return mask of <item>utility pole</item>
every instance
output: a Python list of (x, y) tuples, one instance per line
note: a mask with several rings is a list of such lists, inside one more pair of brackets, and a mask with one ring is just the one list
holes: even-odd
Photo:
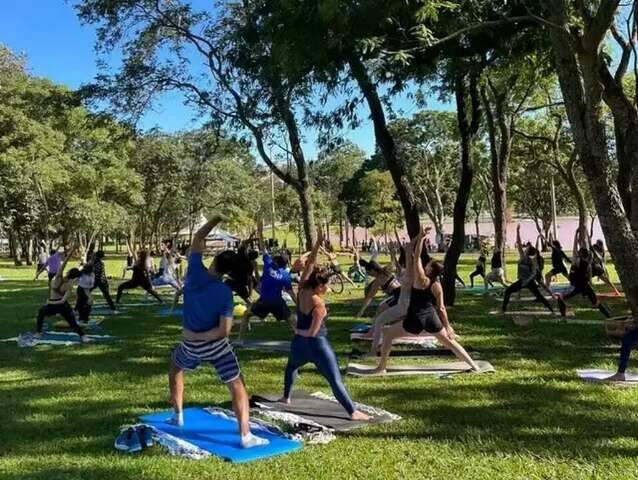
[(272, 228), (271, 233), (271, 237), (274, 242), (275, 239), (275, 219), (276, 215), (275, 210), (275, 187), (274, 174), (271, 170), (271, 222)]
[(554, 176), (552, 173), (551, 177), (551, 196), (552, 212), (552, 216), (553, 234), (554, 240), (557, 240), (557, 222), (556, 201), (555, 184), (554, 180)]

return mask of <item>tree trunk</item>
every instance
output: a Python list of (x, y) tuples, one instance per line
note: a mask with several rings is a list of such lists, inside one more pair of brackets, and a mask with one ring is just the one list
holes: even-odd
[[(556, 68), (579, 158), (589, 185), (601, 226), (611, 255), (613, 259), (629, 304), (634, 316), (638, 316), (638, 278), (635, 274), (638, 269), (638, 242), (633, 232), (625, 211), (611, 159), (608, 154), (608, 148), (602, 109), (602, 83), (599, 75), (600, 45), (603, 39), (589, 28), (585, 28), (585, 35), (582, 47), (577, 54), (572, 40), (565, 31), (555, 28), (549, 28)], [(551, 21), (567, 28), (568, 20), (567, 6), (564, 0), (544, 0), (545, 9), (550, 12)]]
[(458, 74), (455, 80), (455, 89), (457, 108), (457, 117), (461, 141), (461, 178), (454, 207), (452, 240), (444, 261), (444, 269), (443, 284), (445, 301), (447, 305), (454, 305), (456, 292), (455, 285), (458, 261), (464, 248), (466, 211), (471, 191), (473, 176), (473, 150), (476, 137), (480, 124), (480, 101), (477, 86), (477, 79), (474, 73), (468, 74)]
[(310, 197), (309, 186), (307, 182), (303, 182), (296, 190), (299, 197), (301, 210), (301, 218), (303, 226), (303, 231), (305, 240), (304, 244), (306, 250), (311, 250), (316, 238), (316, 228), (314, 218), (314, 207)]
[(377, 145), (382, 154), (393, 179), (403, 210), (409, 237), (414, 238), (420, 232), (420, 222), (417, 204), (409, 184), (404, 167), (397, 154), (394, 140), (388, 129), (384, 111), (376, 86), (372, 81), (365, 67), (360, 58), (353, 54), (348, 58), (352, 74), (367, 101), (374, 127), (375, 137)]
[(32, 238), (30, 238), (26, 240), (24, 249), (25, 253), (25, 255), (26, 265), (31, 266), (33, 265), (33, 260), (34, 256), (33, 247), (34, 243)]
[[(484, 89), (482, 91), (482, 98), (486, 115), (490, 148), (490, 174), (492, 187), (494, 216), (493, 217), (495, 241), (495, 249), (501, 252), (503, 263), (505, 259), (507, 231), (507, 198), (506, 194), (507, 178), (507, 158), (502, 157), (505, 149), (499, 148), (497, 136), (497, 127), (495, 123), (494, 113), (490, 104), (488, 96)], [(504, 140), (501, 137), (501, 146)]]

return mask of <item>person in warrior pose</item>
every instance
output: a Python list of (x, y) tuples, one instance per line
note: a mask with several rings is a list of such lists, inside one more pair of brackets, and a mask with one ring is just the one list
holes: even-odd
[(385, 373), (394, 338), (408, 335), (420, 335), (424, 330), (432, 335), (442, 344), (453, 352), (460, 360), (464, 361), (475, 371), (479, 371), (479, 367), (460, 344), (455, 339), (456, 335), (449, 321), (444, 301), (443, 292), (439, 277), (443, 270), (443, 264), (433, 261), (424, 249), (425, 231), (422, 231), (414, 241), (415, 245), (415, 250), (412, 262), (413, 273), (409, 307), (403, 322), (394, 324), (384, 332), (380, 359), (378, 365), (374, 371), (378, 373)]
[(133, 267), (133, 274), (132, 279), (119, 285), (116, 298), (116, 304), (120, 304), (122, 293), (126, 290), (132, 289), (140, 287), (155, 298), (160, 303), (164, 302), (153, 288), (150, 279), (148, 256), (146, 251), (142, 250), (139, 254), (136, 262)]
[(343, 383), (337, 362), (336, 356), (327, 338), (327, 330), (325, 325), (328, 315), (324, 299), (328, 289), (330, 277), (327, 272), (317, 267), (316, 262), (321, 242), (321, 235), (319, 235), (304, 268), (300, 283), (297, 310), (297, 322), (285, 371), (283, 396), (280, 401), (284, 403), (290, 403), (292, 398), (292, 388), (299, 369), (307, 363), (313, 363), (319, 371), (328, 381), (335, 397), (347, 412), (352, 420), (365, 421), (371, 419), (368, 415), (358, 411)]
[(71, 248), (67, 253), (65, 259), (57, 270), (56, 274), (51, 280), (49, 287), (49, 294), (47, 303), (39, 309), (37, 319), (36, 334), (36, 338), (42, 337), (44, 319), (49, 316), (60, 315), (65, 319), (73, 331), (79, 335), (82, 343), (87, 343), (90, 341), (82, 329), (77, 323), (74, 313), (68, 298), (74, 283), (81, 275), (80, 269), (74, 268), (70, 269), (68, 273), (64, 276), (64, 271), (75, 249)]
[(511, 295), (524, 289), (528, 289), (533, 294), (537, 300), (545, 306), (550, 312), (554, 313), (554, 309), (544, 296), (540, 292), (538, 281), (539, 263), (537, 258), (540, 254), (536, 248), (530, 245), (523, 246), (520, 236), (520, 225), (517, 226), (517, 241), (516, 243), (519, 254), (518, 271), (518, 280), (505, 289), (502, 310), (505, 314)]
[(196, 232), (189, 257), (184, 292), (183, 339), (173, 352), (169, 374), (169, 383), (171, 398), (175, 413), (169, 422), (180, 426), (184, 425), (183, 405), (184, 383), (184, 371), (194, 371), (204, 362), (212, 365), (221, 381), (229, 388), (240, 434), (240, 442), (243, 449), (267, 445), (269, 441), (251, 433), (249, 421), (249, 404), (248, 395), (241, 375), (240, 366), (228, 338), (233, 324), (233, 298), (232, 291), (223, 281), (223, 276), (231, 272), (237, 259), (237, 253), (230, 251), (224, 251), (217, 255), (207, 269), (204, 265), (202, 256), (205, 246), (205, 238), (213, 228), (224, 219), (220, 215), (211, 219)]

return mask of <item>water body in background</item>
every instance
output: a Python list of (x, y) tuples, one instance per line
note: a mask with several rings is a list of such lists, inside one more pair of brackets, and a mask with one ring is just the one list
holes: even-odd
[[(506, 243), (508, 248), (515, 248), (516, 234), (516, 228), (519, 223), (521, 226), (521, 237), (524, 243), (528, 241), (534, 243), (539, 235), (534, 222), (528, 219), (515, 219), (507, 225), (507, 238)], [(557, 236), (563, 247), (567, 251), (571, 251), (574, 239), (574, 235), (578, 225), (578, 217), (558, 217), (557, 222)], [(494, 233), (494, 227), (490, 219), (484, 219), (479, 224), (479, 232), (481, 236), (493, 237)], [(605, 240), (597, 218), (594, 222), (593, 235), (592, 241), (599, 239)], [(333, 226), (329, 235), (336, 246), (339, 242), (338, 228)], [(362, 228), (357, 228), (355, 232), (357, 242), (363, 241), (366, 237), (366, 231)], [(466, 235), (475, 235), (476, 231), (474, 222), (465, 224), (465, 231)], [(452, 222), (444, 223), (445, 234), (451, 234), (453, 229)], [(435, 232), (432, 230), (429, 237), (432, 244), (436, 244)], [(403, 230), (398, 232), (401, 238), (408, 238), (407, 231)], [(388, 241), (394, 241), (394, 235), (390, 232), (388, 232)], [(381, 242), (385, 241), (383, 236), (376, 237)], [(373, 236), (369, 229), (367, 238)], [(423, 224), (429, 224), (427, 220), (423, 220)], [(590, 227), (588, 218), (588, 232)]]

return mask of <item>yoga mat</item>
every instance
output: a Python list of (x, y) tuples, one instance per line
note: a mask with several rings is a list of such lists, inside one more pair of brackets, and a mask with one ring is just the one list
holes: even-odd
[(598, 383), (606, 383), (614, 385), (633, 386), (638, 386), (638, 374), (632, 374), (626, 373), (626, 380), (623, 382), (605, 382), (605, 378), (615, 375), (616, 371), (596, 369), (585, 369), (583, 370), (577, 370), (578, 377), (587, 382)]
[(241, 447), (237, 421), (234, 417), (217, 412), (210, 412), (201, 408), (186, 408), (184, 412), (184, 426), (180, 427), (169, 424), (167, 420), (172, 417), (173, 411), (168, 411), (139, 417), (142, 422), (170, 435), (176, 437), (233, 463), (243, 463), (271, 457), (300, 450), (304, 447), (301, 442), (289, 439), (277, 433), (259, 425), (251, 424), (251, 432), (270, 441), (269, 445), (245, 449)]
[(234, 348), (241, 349), (245, 349), (265, 351), (280, 352), (288, 353), (290, 350), (290, 341), (266, 340), (247, 339), (241, 343), (236, 341), (232, 344)]
[[(44, 332), (41, 338), (33, 338), (34, 345), (44, 344), (42, 345), (64, 345), (66, 346), (76, 344), (81, 344), (80, 338), (76, 333), (54, 332)], [(106, 343), (115, 340), (115, 337), (108, 335), (86, 335), (93, 343)], [(18, 341), (20, 337), (13, 337), (0, 340), (2, 342)]]
[(372, 326), (370, 324), (361, 323), (353, 325), (350, 331), (352, 333), (365, 333), (369, 332)]
[(564, 324), (583, 325), (587, 325), (604, 326), (604, 320), (587, 319), (567, 318), (540, 318), (536, 320), (540, 323), (551, 324)]
[[(516, 311), (509, 311), (503, 312), (500, 310), (493, 310), (488, 313), (491, 315), (524, 316), (545, 317), (552, 317), (561, 318), (559, 313), (553, 313), (547, 310), (538, 310)], [(567, 312), (567, 317), (573, 317), (575, 313), (571, 312)]]
[(603, 293), (598, 293), (596, 294), (599, 299), (618, 299), (625, 298), (625, 294), (621, 292), (620, 295), (616, 295), (615, 293), (611, 292), (607, 292)]
[(173, 310), (172, 311), (170, 307), (165, 307), (161, 309), (160, 309), (158, 313), (160, 316), (167, 317), (179, 317), (183, 316), (183, 308), (181, 307), (177, 307)]
[[(421, 335), (419, 336), (408, 336), (395, 338), (393, 341), (393, 345), (413, 345), (436, 344), (436, 337), (429, 335)], [(359, 333), (351, 333), (350, 337), (351, 341), (359, 341), (372, 342), (372, 337), (366, 337), (365, 334)]]
[[(350, 363), (347, 368), (346, 373), (350, 375), (362, 377), (405, 376), (428, 375), (433, 375), (439, 377), (461, 373), (466, 373), (471, 371), (469, 365), (464, 362), (452, 362), (448, 363), (443, 363), (424, 366), (409, 366), (401, 365), (388, 367), (385, 373), (372, 373), (375, 367), (356, 363)], [(480, 369), (480, 373), (493, 372), (495, 371), (494, 367), (488, 362), (482, 361), (475, 361)]]
[[(403, 350), (392, 350), (389, 356), (399, 358), (413, 358), (437, 356), (455, 356), (451, 350), (444, 348), (425, 348), (427, 349)], [(360, 358), (364, 357), (369, 358), (373, 358), (369, 354), (369, 352), (365, 352), (355, 349), (349, 355), (354, 358)], [(473, 357), (478, 357), (479, 353), (470, 348), (464, 347), (468, 353), (473, 353)], [(380, 353), (376, 352), (376, 357), (380, 357)]]
[(389, 423), (400, 419), (400, 417), (376, 408), (357, 403), (356, 407), (365, 413), (372, 416), (372, 420), (365, 422), (352, 420), (344, 409), (337, 401), (319, 393), (311, 394), (300, 391), (293, 391), (291, 404), (286, 404), (277, 401), (279, 397), (274, 395), (253, 395), (250, 403), (261, 409), (291, 413), (336, 431), (347, 431), (373, 424)]
[[(104, 320), (104, 318), (99, 317), (95, 317), (88, 320), (90, 321), (85, 323), (83, 322), (78, 322), (81, 328), (86, 328), (90, 329), (95, 327), (99, 327)], [(71, 328), (68, 323), (64, 320), (58, 320), (52, 324), (52, 327), (59, 329), (69, 330)]]

